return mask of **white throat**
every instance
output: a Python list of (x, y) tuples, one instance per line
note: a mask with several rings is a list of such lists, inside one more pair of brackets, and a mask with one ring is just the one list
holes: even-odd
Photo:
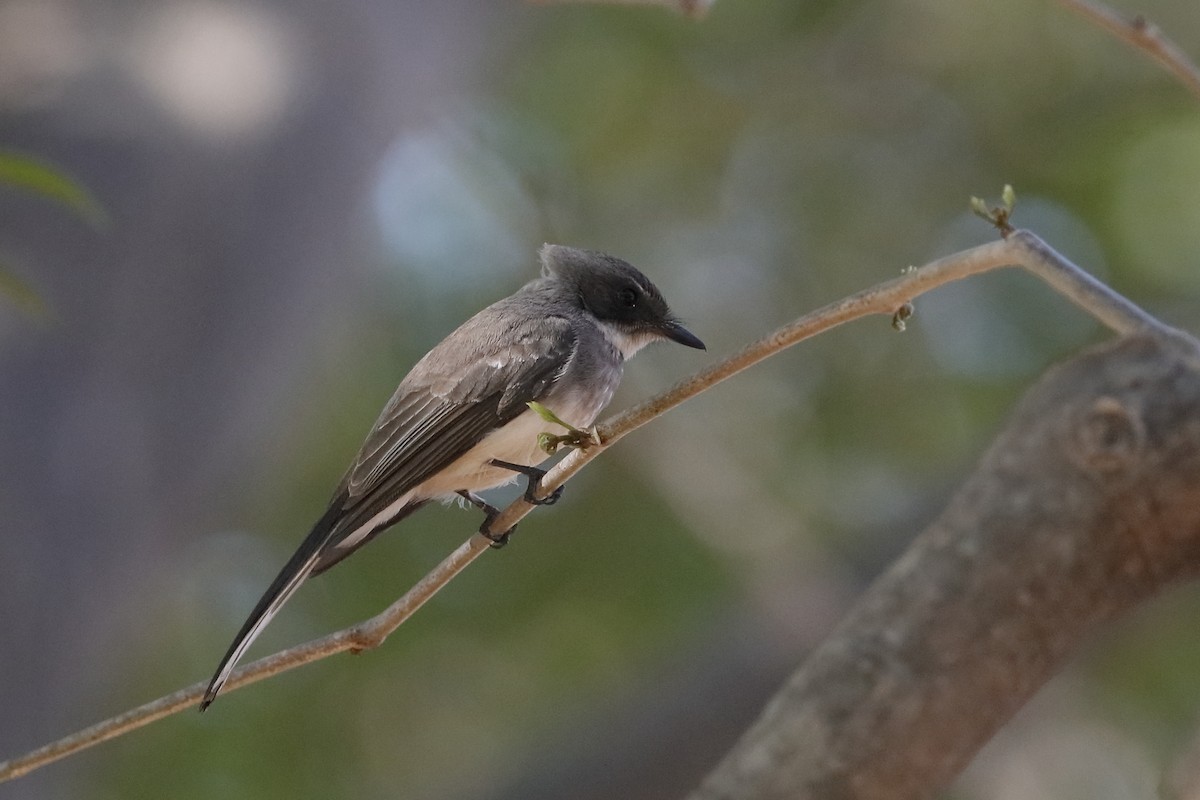
[(656, 334), (649, 332), (639, 332), (631, 334), (618, 328), (607, 321), (599, 321), (598, 326), (608, 342), (614, 346), (622, 355), (623, 359), (627, 360), (648, 344), (659, 338)]

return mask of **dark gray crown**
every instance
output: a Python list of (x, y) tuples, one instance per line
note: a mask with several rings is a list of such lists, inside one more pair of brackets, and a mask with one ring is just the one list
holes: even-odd
[(544, 274), (558, 279), (571, 286), (583, 307), (600, 321), (609, 323), (627, 332), (667, 338), (691, 347), (704, 348), (702, 342), (684, 328), (674, 316), (658, 288), (639, 270), (624, 260), (602, 252), (545, 243), (540, 252)]

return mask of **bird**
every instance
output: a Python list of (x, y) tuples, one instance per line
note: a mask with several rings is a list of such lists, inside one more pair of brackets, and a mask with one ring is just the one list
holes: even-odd
[(213, 702), (247, 649), (305, 580), (328, 569), (432, 500), (464, 499), (486, 513), (480, 533), (502, 546), (509, 532), (493, 534), (489, 526), (498, 512), (476, 493), (528, 477), (524, 498), (537, 505), (556, 502), (562, 488), (544, 498), (538, 497), (543, 470), (538, 466), (550, 455), (539, 446), (539, 436), (550, 429), (544, 410), (579, 431), (591, 425), (612, 397), (622, 377), (624, 362), (650, 343), (664, 339), (704, 351), (705, 345), (673, 314), (658, 288), (631, 263), (599, 251), (546, 243), (539, 251), (541, 274), (513, 294), (490, 305), (459, 326), (412, 367), (381, 412), (322, 515), (258, 601), (219, 664), (200, 703), (201, 712)]

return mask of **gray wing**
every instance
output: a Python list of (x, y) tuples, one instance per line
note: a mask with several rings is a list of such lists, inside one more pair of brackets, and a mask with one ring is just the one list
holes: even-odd
[[(509, 325), (503, 336), (485, 329), (497, 319), (471, 320), (430, 352), (405, 378), (371, 430), (333, 499), (342, 504), (343, 514), (327, 547), (335, 545), (401, 496), (478, 444), (487, 434), (527, 410), (526, 402), (542, 397), (563, 372), (578, 344), (567, 319), (550, 315)], [(475, 347), (463, 347), (464, 341), (477, 343)]]
[[(307, 577), (330, 567), (370, 539), (376, 531), (368, 531), (347, 546), (337, 546), (400, 497), (477, 444), (487, 434), (525, 411), (527, 401), (539, 399), (562, 376), (578, 345), (568, 320), (557, 316), (513, 316), (501, 302), (470, 319), (418, 363), (401, 384), (376, 423), (326, 511), (259, 600), (216, 670), (201, 704), (201, 710), (213, 701), (247, 648)], [(379, 530), (423, 504), (419, 501), (399, 510)]]

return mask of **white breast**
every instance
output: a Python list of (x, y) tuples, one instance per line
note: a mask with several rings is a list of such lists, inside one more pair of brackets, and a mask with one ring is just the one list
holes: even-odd
[[(366, 534), (395, 517), (401, 510), (412, 503), (434, 499), (449, 500), (460, 490), (482, 491), (512, 482), (520, 478), (521, 474), (508, 469), (492, 466), (488, 461), (495, 459), (523, 465), (537, 465), (550, 457), (537, 445), (538, 434), (544, 431), (559, 433), (563, 431), (528, 409), (502, 428), (495, 431), (450, 465), (400, 497), (340, 542), (338, 548), (352, 547)], [(554, 410), (565, 421), (576, 423), (579, 418), (568, 409)]]
[(410, 495), (412, 499), (446, 498), (461, 490), (480, 491), (509, 483), (521, 476), (518, 472), (489, 465), (489, 460), (496, 459), (524, 465), (536, 465), (550, 457), (538, 447), (538, 434), (544, 431), (554, 432), (555, 426), (542, 419), (531, 410), (527, 410), (503, 427), (491, 433), (478, 444), (446, 468), (413, 489)]

